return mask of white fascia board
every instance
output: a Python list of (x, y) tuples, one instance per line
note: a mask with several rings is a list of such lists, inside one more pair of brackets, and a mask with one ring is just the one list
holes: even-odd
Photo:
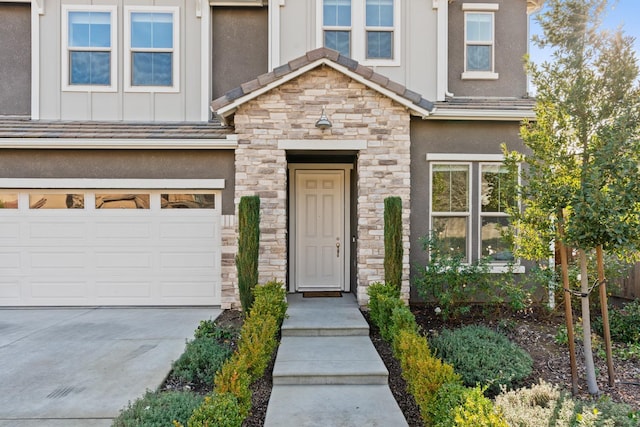
[(480, 110), (458, 109), (442, 109), (432, 112), (428, 119), (439, 120), (484, 120), (493, 121), (497, 120), (508, 121), (518, 121), (535, 119), (535, 114), (533, 110), (527, 111), (495, 110)]
[(193, 190), (206, 189), (225, 189), (225, 179), (90, 179), (68, 178), (51, 179), (47, 178), (5, 178), (0, 180), (0, 188), (7, 189), (139, 189), (160, 190), (189, 189)]
[(220, 116), (225, 117), (236, 111), (239, 106), (311, 70), (321, 65), (326, 65), (340, 72), (374, 90), (390, 98), (414, 112), (416, 116), (427, 117), (433, 113), (416, 105), (405, 98), (371, 81), (341, 65), (334, 62), (327, 58), (321, 58), (279, 78), (275, 81), (265, 86), (239, 98), (233, 102), (221, 108), (216, 111)]
[(442, 161), (467, 162), (471, 161), (488, 162), (503, 162), (505, 159), (503, 154), (486, 154), (464, 153), (426, 153), (426, 161)]
[(0, 148), (25, 149), (234, 149), (238, 147), (237, 138), (217, 139), (188, 139), (184, 140), (172, 139), (113, 139), (107, 138), (85, 139), (45, 138), (0, 138)]

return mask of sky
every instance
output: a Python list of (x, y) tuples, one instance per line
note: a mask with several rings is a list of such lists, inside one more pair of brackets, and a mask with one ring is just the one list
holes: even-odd
[[(624, 33), (635, 38), (635, 45), (636, 57), (640, 60), (640, 0), (610, 0), (608, 9), (602, 25), (603, 28), (615, 30), (618, 26), (622, 25)], [(542, 51), (532, 44), (530, 44), (530, 57), (533, 62), (539, 63), (548, 58), (548, 54)], [(540, 28), (535, 19), (536, 13), (531, 17), (530, 32), (532, 35), (541, 33)]]

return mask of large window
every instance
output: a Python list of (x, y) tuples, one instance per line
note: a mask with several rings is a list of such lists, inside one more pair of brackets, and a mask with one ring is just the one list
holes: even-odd
[(63, 90), (102, 91), (115, 91), (117, 79), (116, 52), (116, 8), (108, 6), (74, 6), (64, 5), (62, 9), (63, 19), (63, 64)]
[(515, 187), (517, 176), (513, 176), (501, 162), (463, 162), (430, 162), (430, 230), (453, 255), (461, 256), (464, 262), (468, 262), (483, 258), (493, 265), (507, 264), (515, 261), (510, 248), (504, 238), (504, 233), (509, 224), (509, 208), (517, 206)]
[(178, 48), (178, 25), (179, 21), (178, 8), (132, 7), (128, 7), (125, 14), (126, 18), (125, 27), (125, 45), (127, 49), (125, 60), (125, 79), (126, 89), (130, 91), (178, 91), (178, 71), (179, 67)]
[(470, 207), (470, 164), (433, 164), (431, 172), (431, 229), (446, 247), (450, 249), (452, 255), (461, 255), (464, 261), (469, 261), (469, 229)]
[(507, 169), (499, 164), (480, 164), (480, 242), (481, 256), (487, 258), (490, 262), (505, 263), (514, 261), (513, 254), (503, 238), (503, 233), (508, 226), (509, 218), (507, 210), (516, 206), (517, 200), (514, 190), (515, 178), (509, 174)]
[(495, 50), (494, 41), (495, 37), (494, 32), (494, 25), (495, 15), (494, 11), (498, 9), (498, 4), (483, 4), (465, 3), (463, 6), (464, 14), (465, 48), (464, 52), (465, 60), (465, 70), (461, 78), (494, 79), (498, 78), (494, 68), (494, 54)]
[(319, 28), (321, 32), (318, 37), (319, 44), (338, 51), (343, 55), (357, 60), (367, 65), (399, 65), (399, 35), (400, 0), (321, 0), (318, 16), (321, 17)]

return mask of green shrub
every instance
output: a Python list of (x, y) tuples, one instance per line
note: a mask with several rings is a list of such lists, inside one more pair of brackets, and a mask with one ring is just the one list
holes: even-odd
[(242, 416), (236, 396), (230, 393), (214, 393), (204, 398), (204, 403), (194, 411), (188, 422), (188, 427), (241, 427), (244, 417)]
[(271, 359), (272, 354), (277, 345), (276, 337), (278, 330), (277, 322), (274, 316), (266, 314), (259, 316), (250, 315), (245, 321), (243, 325), (237, 351), (244, 356), (247, 370), (253, 381), (262, 376)]
[(258, 269), (259, 247), (260, 229), (259, 231), (260, 215), (260, 200), (258, 196), (244, 196), (240, 198), (238, 217), (238, 250), (236, 258), (236, 263), (238, 278), (238, 286), (242, 308), (245, 313), (249, 312), (254, 300), (253, 290), (258, 282)]
[[(609, 312), (609, 318), (611, 337), (613, 341), (630, 344), (640, 344), (640, 300), (636, 300), (628, 303), (622, 308), (611, 308)], [(598, 316), (592, 323), (595, 330), (601, 335), (603, 334), (602, 325), (602, 319)]]
[(576, 401), (576, 420), (583, 423), (577, 425), (590, 425), (596, 427), (636, 427), (640, 425), (640, 411), (633, 411), (629, 405), (622, 403), (613, 402), (609, 397), (604, 397), (593, 403), (588, 403), (581, 401)]
[(437, 392), (446, 383), (459, 383), (460, 379), (451, 366), (432, 356), (426, 338), (408, 329), (401, 329), (393, 343), (393, 350), (401, 365), (403, 378), (407, 381), (407, 390), (414, 396), (426, 425), (431, 425), (430, 409)]
[(427, 410), (433, 427), (455, 427), (455, 408), (461, 406), (465, 403), (469, 390), (460, 383), (445, 383), (438, 389), (432, 402)]
[(233, 357), (228, 360), (222, 367), (215, 377), (214, 382), (215, 387), (214, 391), (219, 394), (230, 394), (236, 397), (239, 414), (243, 420), (247, 415), (251, 407), (251, 395), (250, 386), (252, 379), (249, 373), (246, 361), (245, 356), (238, 352), (236, 352)]
[(276, 320), (279, 327), (286, 316), (287, 305), (286, 298), (286, 290), (283, 283), (279, 281), (270, 281), (253, 289), (255, 299), (251, 311), (251, 316), (261, 316), (267, 314), (275, 317)]
[(119, 415), (114, 421), (112, 426), (117, 427), (135, 427), (139, 426), (152, 427), (163, 427), (170, 426), (174, 420), (185, 424), (193, 412), (203, 401), (203, 397), (191, 392), (157, 392), (147, 391), (144, 396), (129, 404), (128, 407), (121, 411)]
[(384, 258), (385, 282), (395, 287), (399, 290), (401, 289), (403, 248), (402, 243), (402, 202), (400, 197), (392, 196), (384, 199), (384, 245), (385, 249)]
[(487, 386), (490, 393), (494, 395), (500, 391), (500, 386), (512, 387), (532, 373), (532, 360), (529, 354), (510, 341), (505, 336), (485, 327), (472, 325), (453, 330), (444, 330), (440, 335), (433, 338), (430, 342), (439, 356), (452, 365), (461, 376), (464, 384), (470, 387), (477, 385)]
[(398, 335), (400, 330), (409, 330), (418, 334), (419, 329), (414, 316), (409, 307), (403, 304), (392, 309), (390, 322), (387, 328), (388, 335), (390, 336), (390, 341), (393, 341)]
[(391, 311), (388, 307), (389, 302), (388, 299), (399, 299), (400, 292), (398, 288), (389, 284), (373, 283), (366, 289), (369, 296), (369, 315), (373, 323), (380, 329), (381, 329), (390, 321)]
[(200, 321), (199, 325), (196, 329), (194, 333), (194, 338), (212, 338), (216, 340), (221, 343), (227, 342), (232, 339), (237, 333), (237, 331), (230, 327), (223, 327), (216, 324), (214, 320), (210, 319)]
[(488, 398), (484, 396), (483, 390), (479, 387), (475, 387), (466, 394), (466, 398), (462, 406), (456, 407), (454, 411), (455, 423), (456, 427), (509, 427), (502, 414), (499, 408), (496, 408)]
[(216, 372), (231, 354), (231, 350), (227, 345), (222, 345), (214, 338), (198, 338), (187, 342), (184, 352), (179, 359), (174, 362), (172, 373), (173, 376), (187, 382), (212, 383)]

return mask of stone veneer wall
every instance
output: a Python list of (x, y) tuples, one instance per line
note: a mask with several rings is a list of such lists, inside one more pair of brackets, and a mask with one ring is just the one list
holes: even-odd
[[(327, 66), (320, 66), (242, 105), (235, 114), (235, 129), (239, 139), (235, 155), (235, 196), (236, 214), (240, 196), (257, 194), (261, 200), (261, 229), (259, 271), (260, 283), (275, 279), (285, 282), (287, 275), (287, 163), (285, 150), (278, 149), (278, 140), (366, 140), (368, 148), (360, 151), (357, 162), (357, 295), (360, 306), (368, 303), (366, 289), (370, 283), (384, 280), (384, 223), (383, 218), (384, 198), (391, 195), (400, 196), (403, 202), (403, 247), (404, 245), (402, 295), (407, 302), (409, 297), (409, 226), (410, 204), (410, 115), (406, 108), (374, 90)], [(225, 220), (223, 227), (223, 260), (222, 308), (239, 307), (235, 266), (233, 262), (237, 240), (235, 221)], [(324, 131), (314, 128), (323, 106), (334, 127)]]

